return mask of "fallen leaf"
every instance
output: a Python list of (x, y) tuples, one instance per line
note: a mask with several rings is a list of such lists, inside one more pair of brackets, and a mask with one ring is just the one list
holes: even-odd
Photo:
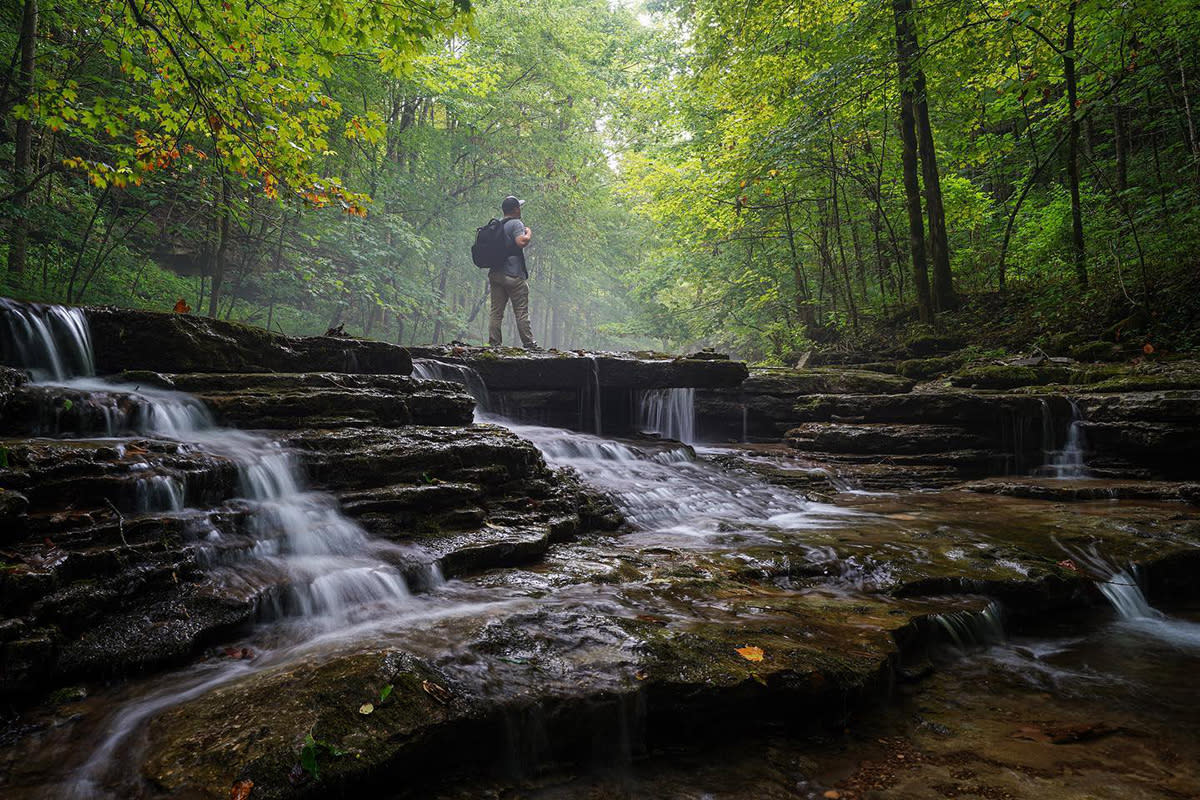
[(1093, 740), (1119, 732), (1121, 728), (1105, 722), (1058, 725), (1026, 726), (1019, 728), (1009, 735), (1013, 738), (1044, 743), (1068, 744)]
[(365, 703), (359, 707), (359, 713), (362, 715), (369, 715), (373, 713), (375, 709), (373, 703)]
[(638, 670), (634, 676), (637, 680), (642, 681), (646, 680), (650, 675), (644, 670)]
[(453, 697), (452, 693), (447, 689), (435, 683), (426, 680), (422, 682), (422, 689), (436, 701), (444, 705), (448, 704)]
[(174, 313), (190, 313), (192, 309), (183, 298), (179, 298), (174, 306)]
[(1057, 562), (1057, 566), (1075, 572), (1079, 572), (1078, 568), (1071, 559), (1066, 559), (1061, 561)]
[(841, 796), (840, 792), (836, 790), (831, 789), (824, 792), (822, 796), (830, 800), (838, 800)]
[(1151, 355), (1156, 351), (1153, 345), (1147, 342), (1143, 347), (1143, 353), (1147, 355)]
[(636, 614), (636, 620), (662, 625), (667, 625), (667, 620), (661, 617), (649, 614)]
[(761, 662), (764, 657), (764, 651), (760, 648), (756, 646), (746, 646), (739, 648), (735, 648), (737, 653), (746, 660), (754, 662)]
[(241, 780), (234, 783), (231, 788), (230, 795), (230, 800), (247, 800), (249, 797), (254, 784), (252, 780)]

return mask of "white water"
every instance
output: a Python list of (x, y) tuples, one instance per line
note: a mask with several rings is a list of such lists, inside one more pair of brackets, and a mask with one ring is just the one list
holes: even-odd
[(1086, 567), (1095, 578), (1097, 588), (1116, 612), (1119, 626), (1127, 633), (1154, 639), (1180, 649), (1200, 651), (1200, 624), (1166, 615), (1152, 606), (1142, 591), (1139, 572), (1136, 566), (1116, 567), (1095, 549), (1080, 550), (1062, 547), (1074, 560)]
[(1001, 606), (993, 601), (980, 611), (963, 610), (933, 615), (932, 619), (939, 625), (959, 650), (966, 650), (972, 647), (987, 646), (1004, 641), (1005, 637)]
[[(400, 571), (384, 559), (397, 550), (372, 539), (357, 524), (342, 515), (331, 497), (305, 490), (294, 457), (264, 437), (216, 426), (209, 411), (195, 398), (179, 392), (112, 383), (92, 376), (94, 363), (86, 318), (78, 308), (23, 306), (5, 301), (0, 308), (0, 320), (10, 333), (13, 352), (41, 385), (89, 393), (105, 410), (106, 436), (135, 435), (172, 439), (187, 448), (230, 459), (238, 467), (240, 500), (251, 512), (247, 527), (249, 536), (221, 533), (214, 527), (197, 547), (201, 560), (224, 565), (213, 577), (215, 582), (248, 601), (261, 604), (260, 616), (299, 615), (327, 625), (337, 625), (368, 607), (380, 611), (406, 601), (411, 594)], [(152, 474), (135, 483), (135, 504), (141, 513), (181, 511), (185, 506), (186, 485), (174, 475)], [(122, 402), (107, 402), (117, 396)]]
[(413, 359), (413, 377), (421, 379), (446, 381), (462, 384), (476, 400), (475, 417), (477, 421), (485, 414), (492, 411), (492, 402), (486, 385), (479, 373), (469, 366), (430, 359)]
[(595, 355), (588, 356), (590, 363), (590, 381), (589, 391), (585, 394), (590, 395), (591, 403), (591, 412), (593, 424), (593, 433), (597, 436), (602, 435), (602, 403), (599, 373), (599, 363)]
[(552, 466), (573, 468), (589, 484), (612, 497), (640, 539), (684, 546), (719, 546), (724, 540), (734, 545), (753, 539), (765, 541), (782, 533), (842, 524), (857, 513), (831, 505), (811, 502), (786, 488), (768, 484), (750, 475), (732, 473), (697, 458), (688, 446), (638, 448), (597, 437), (552, 428), (508, 425), (516, 434), (534, 443)]
[(0, 329), (7, 333), (0, 342), (0, 356), (9, 362), (29, 369), (36, 381), (62, 380), (75, 375), (92, 376), (95, 372), (89, 331), (85, 317), (79, 309), (56, 306), (26, 306), (0, 298)]
[(639, 404), (639, 422), (643, 430), (688, 444), (695, 443), (695, 388), (669, 388), (649, 390), (640, 393)]
[[(1066, 439), (1061, 449), (1056, 450), (1048, 446), (1045, 452), (1045, 463), (1039, 471), (1052, 477), (1060, 479), (1080, 479), (1090, 477), (1085, 461), (1085, 442), (1082, 424), (1083, 420), (1081, 411), (1076, 401), (1070, 399), (1071, 416), (1068, 426)], [(1048, 445), (1054, 441), (1054, 428), (1049, 403), (1043, 399), (1043, 441)]]

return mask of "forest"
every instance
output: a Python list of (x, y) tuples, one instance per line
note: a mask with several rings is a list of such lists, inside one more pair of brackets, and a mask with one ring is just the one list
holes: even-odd
[(445, 0), (276, 2), (145, 0), (48, 3), (24, 0), (5, 8), (0, 50), (9, 55), (0, 85), (0, 253), (4, 262), (0, 292), (22, 299), (179, 310), (306, 335), (341, 326), (348, 333), (407, 345), (485, 340), (487, 280), (468, 257), (471, 239), (510, 192), (528, 200), (524, 217), (537, 236), (529, 254), (534, 333), (551, 348), (675, 350), (711, 346), (763, 364), (790, 364), (815, 347), (957, 329), (982, 346), (1038, 346), (1065, 352), (1104, 339), (1167, 351), (1195, 347), (1200, 136), (1197, 132), (1200, 12), (1189, 2), (814, 1), (654, 0), (650, 2)]

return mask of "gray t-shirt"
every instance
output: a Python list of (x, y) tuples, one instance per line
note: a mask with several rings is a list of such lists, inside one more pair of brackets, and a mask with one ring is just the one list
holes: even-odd
[(504, 224), (504, 232), (512, 253), (506, 258), (502, 266), (495, 271), (509, 276), (527, 279), (528, 277), (523, 250), (516, 245), (516, 237), (522, 235), (525, 230), (525, 224), (520, 219), (512, 218), (506, 220)]

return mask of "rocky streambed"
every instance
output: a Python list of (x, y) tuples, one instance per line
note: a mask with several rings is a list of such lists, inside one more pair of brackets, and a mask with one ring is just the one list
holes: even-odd
[[(195, 318), (4, 304), (0, 387), (1, 683), (9, 704), (0, 785), (12, 797), (858, 797), (1195, 796), (1200, 790), (1191, 702), (1175, 680), (1200, 658), (1200, 628), (1186, 616), (1200, 598), (1200, 512), (1186, 459), (1175, 457), (1195, 423), (1195, 395), (1186, 387), (1101, 393), (1086, 402), (1054, 390), (976, 389), (833, 369), (765, 375), (723, 360), (552, 354), (531, 359), (459, 348), (415, 353), (357, 340), (294, 340)], [(1099, 453), (1080, 444), (1083, 421), (1122, 427), (1136, 409), (1143, 430), (1107, 439)], [(998, 419), (1046, 438), (1030, 446), (990, 427)], [(1157, 437), (1173, 442), (1160, 466), (1150, 457)], [(139, 364), (147, 334), (159, 348)]]

